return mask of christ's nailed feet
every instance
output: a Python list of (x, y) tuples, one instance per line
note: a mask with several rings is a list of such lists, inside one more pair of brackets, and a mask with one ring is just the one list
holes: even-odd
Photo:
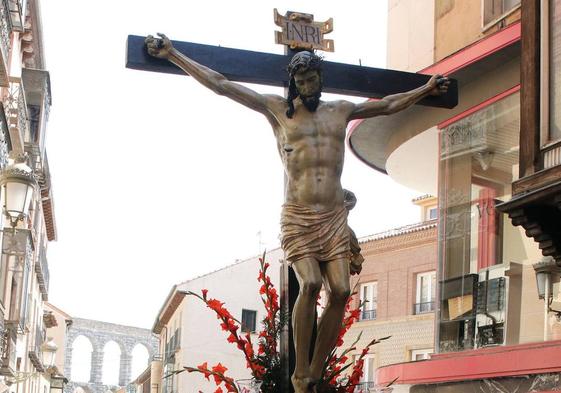
[(295, 393), (310, 393), (315, 392), (315, 381), (311, 378), (298, 378), (294, 376), (291, 377), (293, 378), (291, 378)]

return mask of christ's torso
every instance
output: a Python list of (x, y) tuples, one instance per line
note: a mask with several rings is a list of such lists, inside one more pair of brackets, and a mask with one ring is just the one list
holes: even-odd
[(345, 132), (347, 121), (347, 115), (336, 102), (322, 102), (315, 112), (310, 112), (302, 106), (297, 106), (296, 111), (292, 119), (280, 116), (276, 119), (282, 118), (275, 128), (280, 156), (283, 162), (287, 178), (285, 202), (303, 205), (318, 210), (330, 209), (343, 203), (343, 191), (340, 180), (343, 167)]

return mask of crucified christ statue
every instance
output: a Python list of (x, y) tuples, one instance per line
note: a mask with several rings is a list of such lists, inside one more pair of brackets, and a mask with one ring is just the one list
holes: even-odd
[[(347, 223), (348, 210), (354, 205), (354, 197), (343, 189), (340, 181), (344, 158), (346, 127), (351, 120), (391, 114), (407, 108), (428, 95), (438, 95), (447, 92), (449, 79), (438, 75), (434, 76), (424, 85), (408, 92), (387, 96), (380, 100), (357, 104), (342, 100), (327, 102), (321, 100), (322, 84), (321, 60), (317, 55), (306, 51), (295, 54), (287, 68), (290, 77), (288, 97), (260, 94), (246, 87), (228, 80), (222, 75), (192, 60), (176, 50), (165, 35), (159, 34), (160, 38), (148, 36), (145, 41), (148, 53), (157, 58), (167, 59), (208, 88), (264, 115), (271, 125), (286, 175), (287, 180), (281, 218), (281, 244), (288, 262), (295, 271), (300, 288), (292, 316), (296, 358), (292, 382), (296, 393), (307, 393), (318, 383), (326, 358), (334, 347), (344, 316), (345, 305), (350, 293), (350, 273), (360, 273), (362, 257), (351, 253), (358, 247), (352, 247), (356, 240)], [(320, 318), (315, 345), (311, 342), (315, 315), (316, 301), (323, 282), (327, 295), (327, 305)], [(310, 362), (309, 353), (313, 344), (313, 355)]]

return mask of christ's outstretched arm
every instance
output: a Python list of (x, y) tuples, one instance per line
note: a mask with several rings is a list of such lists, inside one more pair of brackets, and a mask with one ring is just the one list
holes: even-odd
[(259, 112), (268, 117), (274, 116), (271, 110), (271, 102), (282, 100), (282, 97), (274, 95), (262, 95), (242, 85), (230, 81), (221, 74), (209, 68), (198, 63), (176, 50), (169, 39), (163, 34), (157, 33), (162, 38), (157, 38), (150, 35), (146, 37), (145, 42), (148, 53), (152, 56), (159, 58), (165, 59), (176, 65), (199, 82), (217, 94), (225, 96), (249, 108)]
[(395, 113), (407, 108), (417, 102), (421, 99), (429, 95), (440, 95), (446, 93), (450, 82), (447, 78), (440, 75), (434, 75), (426, 84), (416, 89), (407, 92), (395, 94), (387, 96), (380, 100), (376, 101), (369, 101), (355, 105), (349, 117), (350, 120), (373, 117), (381, 115), (387, 115)]

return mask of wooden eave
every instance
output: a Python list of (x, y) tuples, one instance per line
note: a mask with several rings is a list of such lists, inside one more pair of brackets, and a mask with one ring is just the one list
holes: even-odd
[(177, 286), (174, 286), (171, 291), (162, 308), (159, 313), (157, 318), (152, 328), (152, 332), (156, 334), (160, 334), (163, 328), (169, 321), (183, 300), (187, 293), (186, 291), (177, 290)]
[(41, 189), (42, 203), (43, 213), (46, 227), (47, 237), (49, 241), (54, 241), (57, 237), (56, 224), (54, 214), (54, 209), (52, 196), (51, 195), (50, 189)]

